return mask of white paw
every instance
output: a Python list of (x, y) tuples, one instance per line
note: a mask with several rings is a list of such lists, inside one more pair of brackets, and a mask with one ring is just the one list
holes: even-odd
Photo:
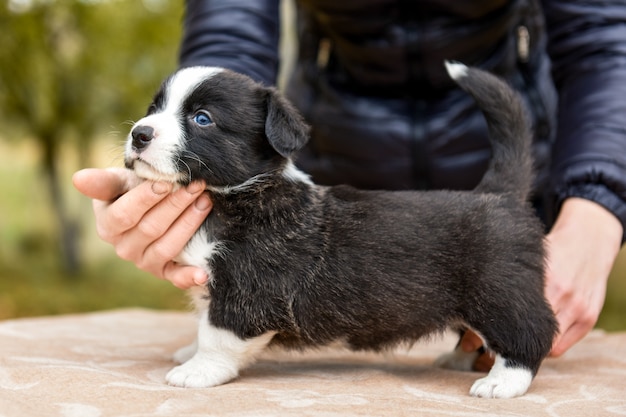
[(470, 389), (471, 396), (486, 398), (511, 398), (523, 395), (528, 389), (532, 381), (532, 374), (530, 370), (523, 368), (510, 368), (504, 366), (505, 360), (498, 355), (492, 368), (487, 376), (476, 381)]
[(174, 386), (192, 388), (203, 388), (215, 386), (223, 384), (237, 377), (239, 370), (235, 367), (231, 367), (224, 363), (216, 363), (207, 358), (200, 355), (196, 355), (183, 364), (174, 368), (166, 375), (166, 379), (169, 384)]
[(200, 388), (216, 386), (230, 381), (238, 376), (239, 369), (253, 362), (256, 356), (268, 345), (275, 333), (268, 332), (254, 338), (246, 339), (241, 339), (232, 331), (216, 327), (209, 322), (208, 311), (205, 309), (199, 313), (198, 333), (195, 343), (176, 352), (175, 359), (184, 363), (172, 369), (166, 376), (167, 382), (171, 385), (181, 387)]
[(471, 371), (475, 362), (479, 355), (478, 351), (470, 352), (465, 352), (459, 346), (453, 351), (442, 355), (437, 358), (435, 362), (435, 366), (445, 369), (448, 369), (462, 371)]
[(512, 398), (523, 395), (527, 390), (530, 383), (524, 384), (514, 381), (505, 379), (501, 377), (493, 377), (487, 376), (476, 381), (470, 389), (470, 395), (477, 397), (488, 398)]
[(173, 360), (177, 363), (182, 364), (186, 362), (192, 358), (196, 353), (198, 349), (197, 342), (198, 341), (194, 341), (194, 342), (187, 346), (181, 348), (176, 351), (173, 356)]

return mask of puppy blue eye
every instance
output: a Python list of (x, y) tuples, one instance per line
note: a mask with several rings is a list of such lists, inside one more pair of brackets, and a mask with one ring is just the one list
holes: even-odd
[(207, 126), (213, 123), (208, 113), (204, 111), (199, 111), (201, 112), (196, 113), (193, 118), (194, 122), (201, 126)]

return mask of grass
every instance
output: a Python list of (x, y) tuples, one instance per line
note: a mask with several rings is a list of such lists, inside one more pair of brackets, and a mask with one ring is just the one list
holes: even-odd
[[(57, 227), (49, 207), (48, 197), (36, 167), (37, 151), (26, 143), (10, 146), (0, 141), (0, 249), (0, 319), (30, 316), (73, 313), (124, 307), (143, 307), (159, 309), (186, 309), (187, 300), (183, 293), (167, 282), (162, 281), (138, 270), (131, 264), (118, 259), (110, 246), (100, 241), (95, 234), (90, 202), (71, 187), (70, 182), (73, 166), (78, 166), (71, 152), (67, 156), (67, 172), (63, 173), (66, 185), (67, 199), (82, 227), (81, 247), (85, 265), (76, 276), (69, 276), (62, 269), (55, 236)], [(597, 326), (610, 331), (626, 330), (626, 250), (622, 250), (610, 279), (605, 306)], [(93, 162), (98, 166), (109, 166), (115, 159), (113, 145), (105, 144), (96, 153), (104, 156), (102, 160)]]
[(18, 317), (73, 313), (133, 306), (161, 309), (183, 309), (187, 304), (182, 292), (166, 282), (160, 281), (137, 270), (131, 265), (114, 258), (93, 262), (86, 266), (80, 274), (70, 278), (61, 270), (57, 262), (49, 259), (39, 259), (26, 267), (8, 267), (4, 264), (0, 271), (0, 319)]
[[(0, 141), (0, 212), (0, 319), (29, 316), (72, 313), (132, 306), (163, 309), (186, 309), (187, 301), (184, 293), (167, 282), (159, 280), (137, 269), (131, 264), (116, 257), (112, 248), (96, 237), (90, 202), (71, 187), (72, 166), (77, 166), (74, 155), (67, 153), (67, 172), (63, 172), (66, 196), (75, 218), (80, 221), (82, 233), (80, 246), (83, 257), (83, 266), (77, 274), (70, 276), (64, 271), (58, 247), (57, 230), (48, 195), (36, 166), (38, 155), (36, 149), (27, 143), (10, 146)], [(102, 161), (96, 161), (101, 166), (110, 165), (115, 158), (110, 150), (113, 145), (104, 145)]]

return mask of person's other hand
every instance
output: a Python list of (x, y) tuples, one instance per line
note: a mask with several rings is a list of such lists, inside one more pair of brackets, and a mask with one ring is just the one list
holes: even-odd
[(554, 311), (559, 325), (559, 333), (554, 342), (551, 355), (560, 356), (581, 339), (594, 327), (604, 304), (608, 277), (620, 249), (623, 231), (622, 225), (614, 215), (601, 206), (591, 201), (579, 198), (568, 198), (563, 204), (556, 222), (546, 239), (548, 259), (546, 273), (546, 296)]
[[(559, 357), (586, 335), (594, 326), (600, 314), (605, 300), (607, 281), (614, 262), (620, 250), (623, 229), (618, 219), (611, 213), (596, 203), (580, 198), (570, 198), (564, 202), (556, 223), (546, 238), (548, 259), (546, 271), (546, 297), (556, 316), (559, 330), (552, 347), (551, 356)], [(478, 350), (483, 344), (482, 339), (469, 329), (462, 337), (461, 346), (464, 351), (471, 352)], [(493, 366), (493, 356), (484, 352), (475, 362), (474, 369), (478, 371), (487, 371)]]
[(131, 171), (123, 169), (85, 169), (74, 173), (73, 184), (81, 193), (93, 199), (93, 208), (96, 220), (97, 232), (101, 239), (113, 245), (118, 256), (134, 263), (137, 267), (184, 289), (205, 283), (208, 278), (203, 269), (178, 264), (172, 260), (178, 255), (209, 213), (212, 207), (209, 197), (204, 193), (205, 185), (201, 182), (196, 182), (172, 192), (173, 184), (165, 182), (141, 181)]

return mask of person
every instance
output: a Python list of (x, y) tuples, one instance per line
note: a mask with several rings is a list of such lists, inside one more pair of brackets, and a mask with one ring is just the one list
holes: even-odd
[[(547, 228), (546, 296), (558, 318), (559, 330), (551, 354), (559, 357), (593, 328), (602, 309), (610, 270), (624, 240), (626, 217), (626, 4), (618, 2), (511, 0), (487, 0), (476, 2), (437, 1), (347, 0), (340, 2), (300, 0), (297, 10), (298, 55), (285, 92), (312, 126), (311, 140), (296, 161), (319, 184), (347, 183), (362, 188), (409, 189), (470, 189), (478, 182), (488, 163), (490, 150), (483, 119), (470, 97), (455, 89), (443, 70), (444, 58), (487, 69), (505, 78), (525, 97), (532, 118), (537, 175), (534, 203)], [(87, 169), (74, 174), (74, 185), (92, 199), (99, 236), (114, 246), (119, 256), (183, 289), (207, 282), (205, 272), (172, 261), (210, 211), (211, 201), (198, 181), (173, 192), (171, 184), (147, 181), (136, 186), (126, 171)], [(279, 1), (188, 0), (180, 59), (181, 67), (196, 65), (220, 66), (239, 72), (268, 85), (275, 85), (279, 63)], [(479, 349), (482, 340), (469, 331), (460, 343), (466, 351)], [(474, 367), (485, 370), (491, 366), (490, 357), (483, 355)]]

